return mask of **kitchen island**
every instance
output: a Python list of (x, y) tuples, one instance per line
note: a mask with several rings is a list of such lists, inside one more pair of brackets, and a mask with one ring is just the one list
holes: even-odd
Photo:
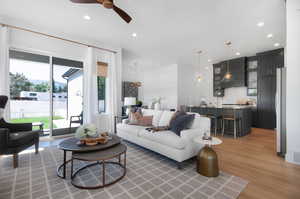
[[(227, 116), (233, 117), (235, 116), (241, 120), (241, 126), (239, 134), (239, 136), (244, 136), (250, 133), (251, 133), (252, 121), (252, 110), (253, 106), (243, 105), (225, 105), (221, 107), (201, 107), (191, 106), (187, 107), (187, 111), (191, 112), (195, 112), (205, 116), (213, 116), (217, 118), (218, 119), (212, 119), (211, 122), (211, 132), (214, 133), (215, 131), (215, 125), (217, 125), (217, 131), (220, 135), (222, 132), (222, 119), (224, 116), (229, 117)], [(233, 134), (234, 125), (233, 121), (228, 121), (226, 126), (225, 124), (225, 134)]]

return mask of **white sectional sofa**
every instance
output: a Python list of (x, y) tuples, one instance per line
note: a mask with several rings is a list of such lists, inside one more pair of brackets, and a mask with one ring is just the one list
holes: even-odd
[[(195, 156), (203, 146), (197, 144), (192, 140), (196, 137), (203, 136), (203, 132), (210, 132), (210, 122), (209, 118), (203, 117), (196, 113), (188, 113), (191, 114), (195, 114), (195, 118), (189, 129), (181, 131), (180, 136), (170, 131), (161, 131), (153, 133), (146, 130), (147, 127), (133, 125), (129, 125), (127, 120), (123, 120), (122, 123), (117, 124), (117, 135), (126, 140), (151, 150), (161, 154), (169, 158), (175, 160), (178, 164), (179, 169), (182, 162)], [(142, 109), (143, 116), (149, 116), (153, 115), (152, 126), (168, 126), (174, 112), (168, 111), (162, 111), (147, 109)]]

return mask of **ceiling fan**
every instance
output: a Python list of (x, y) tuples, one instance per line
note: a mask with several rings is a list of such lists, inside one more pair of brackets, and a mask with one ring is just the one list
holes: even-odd
[(114, 4), (113, 0), (70, 0), (74, 3), (88, 3), (92, 4), (93, 3), (97, 3), (102, 4), (105, 8), (109, 9), (113, 9), (120, 17), (128, 23), (130, 23), (132, 19), (126, 12), (114, 5)]

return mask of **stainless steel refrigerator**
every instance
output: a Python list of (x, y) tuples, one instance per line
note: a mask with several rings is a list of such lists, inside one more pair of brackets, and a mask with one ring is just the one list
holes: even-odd
[(284, 157), (286, 153), (286, 68), (278, 68), (277, 71), (277, 77), (276, 82), (277, 80), (276, 90), (277, 88), (276, 97), (276, 137), (277, 143), (276, 141), (277, 154)]

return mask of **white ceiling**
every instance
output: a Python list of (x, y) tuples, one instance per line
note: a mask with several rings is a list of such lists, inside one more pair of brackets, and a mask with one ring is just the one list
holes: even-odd
[[(67, 0), (0, 0), (0, 16), (10, 23), (21, 25), (40, 31), (46, 31), (63, 35), (67, 35), (87, 41), (97, 41), (114, 46), (125, 48), (125, 56), (137, 58), (151, 59), (161, 63), (182, 63), (189, 64), (193, 63), (195, 52), (200, 49), (204, 51), (203, 58), (215, 61), (234, 56), (236, 51), (240, 52), (241, 56), (250, 55), (266, 50), (274, 49), (275, 41), (285, 46), (285, 5), (284, 0), (172, 0), (115, 0), (115, 4), (127, 11), (134, 18), (131, 23), (127, 24), (113, 12), (95, 4), (84, 5), (71, 3)], [(232, 41), (232, 52), (225, 48), (223, 43), (228, 40)], [(259, 21), (263, 21), (266, 25), (260, 28), (256, 25)], [(89, 21), (82, 19), (87, 14), (93, 18)], [(275, 37), (271, 39), (265, 38), (268, 33), (272, 33)], [(130, 37), (133, 32), (138, 34), (137, 38)]]

